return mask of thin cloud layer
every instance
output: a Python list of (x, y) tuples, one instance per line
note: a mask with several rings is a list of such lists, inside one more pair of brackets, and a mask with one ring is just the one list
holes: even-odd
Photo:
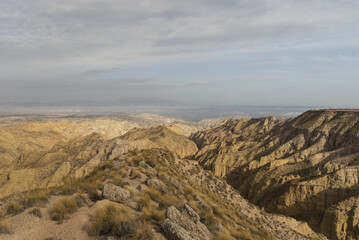
[[(140, 95), (147, 94), (141, 89), (165, 86), (175, 88), (179, 86), (190, 86), (198, 89), (209, 82), (219, 82), (219, 78), (208, 79), (208, 75), (198, 76), (202, 73), (194, 73), (187, 78), (177, 77), (175, 71), (172, 78), (167, 80), (169, 73), (152, 73), (147, 76), (142, 76), (141, 66), (155, 63), (159, 65), (180, 59), (184, 61), (198, 57), (202, 59), (215, 54), (229, 53), (244, 54), (252, 51), (257, 53), (286, 48), (297, 49), (328, 48), (358, 47), (357, 41), (358, 33), (356, 29), (359, 23), (359, 1), (339, 0), (221, 0), (175, 1), (155, 0), (135, 1), (113, 0), (100, 1), (84, 0), (56, 0), (52, 1), (38, 0), (27, 1), (23, 0), (1, 0), (0, 5), (0, 81), (3, 86), (9, 86), (15, 94), (18, 89), (28, 88), (35, 92), (40, 80), (43, 90), (50, 88), (55, 80), (58, 86), (73, 86), (75, 90), (79, 80), (97, 80), (96, 88), (103, 89), (101, 83), (124, 89), (129, 83), (127, 79), (159, 79), (151, 82), (146, 81), (139, 83), (133, 80), (132, 85), (141, 90)], [(342, 58), (352, 62), (357, 62), (358, 55), (343, 53)], [(321, 67), (326, 56), (310, 56)], [(132, 73), (130, 77), (122, 72), (129, 68), (137, 68), (138, 75)], [(281, 56), (280, 61), (290, 64), (290, 56)], [(89, 84), (83, 84), (81, 89), (94, 91)], [(238, 74), (233, 72), (229, 79), (236, 79)], [(292, 78), (299, 78), (300, 73)], [(354, 75), (357, 70), (351, 69)], [(19, 100), (27, 100), (20, 96)], [(76, 94), (81, 94), (80, 88)]]

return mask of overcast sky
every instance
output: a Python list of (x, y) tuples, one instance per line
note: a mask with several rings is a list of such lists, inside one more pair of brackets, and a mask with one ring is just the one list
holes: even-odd
[(115, 101), (128, 97), (158, 97), (177, 101), (207, 104), (282, 105), (317, 105), (337, 107), (359, 107), (359, 0), (171, 0), (142, 0), (138, 1), (110, 0), (95, 1), (85, 0), (0, 0), (0, 102), (21, 101), (33, 102), (84, 101)]

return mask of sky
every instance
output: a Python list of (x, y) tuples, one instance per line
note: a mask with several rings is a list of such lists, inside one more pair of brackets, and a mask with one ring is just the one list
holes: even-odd
[(260, 106), (271, 105), (348, 107), (359, 108), (359, 1), (355, 0), (166, 0), (143, 0), (139, 1), (109, 0), (96, 1), (88, 0), (0, 0), (0, 102), (74, 102), (78, 101), (107, 102), (119, 102), (127, 98), (162, 99), (189, 104), (232, 104)]

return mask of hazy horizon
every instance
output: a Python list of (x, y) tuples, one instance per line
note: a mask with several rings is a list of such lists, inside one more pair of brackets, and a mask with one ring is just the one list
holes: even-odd
[(148, 0), (139, 2), (107, 0), (46, 1), (2, 0), (0, 4), (0, 103), (57, 104), (117, 104), (131, 106), (128, 99), (155, 102), (161, 106), (161, 99), (168, 105), (205, 106), (318, 106), (336, 108), (358, 108), (359, 70), (359, 2), (348, 0), (325, 0), (309, 1), (281, 0), (163, 1)]

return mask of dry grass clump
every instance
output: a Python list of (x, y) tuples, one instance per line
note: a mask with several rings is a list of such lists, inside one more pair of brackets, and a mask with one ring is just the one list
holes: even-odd
[(6, 213), (7, 215), (11, 215), (11, 214), (13, 215), (18, 214), (24, 211), (25, 209), (24, 205), (23, 205), (19, 202), (17, 201), (13, 201), (15, 202), (11, 202), (8, 206), (7, 204)]
[(165, 210), (159, 210), (153, 207), (148, 208), (147, 210), (147, 208), (143, 210), (143, 213), (142, 218), (149, 221), (159, 222), (165, 219)]
[(235, 238), (228, 234), (220, 232), (219, 232), (215, 234), (214, 239), (215, 240), (235, 240)]
[(48, 202), (48, 199), (50, 195), (50, 190), (46, 189), (37, 189), (39, 190), (34, 190), (27, 193), (25, 195), (21, 202), (26, 208), (34, 206), (40, 206)]
[(113, 204), (109, 204), (104, 208), (98, 209), (95, 213), (90, 222), (89, 234), (97, 236), (108, 234), (121, 237), (129, 237), (136, 232), (136, 224), (132, 218), (128, 209), (122, 205)]
[(214, 215), (215, 215), (220, 218), (225, 218), (225, 214), (223, 209), (220, 207), (216, 205), (214, 206), (212, 206), (212, 208)]
[(137, 208), (140, 212), (141, 211), (145, 208), (148, 208), (150, 204), (150, 202), (151, 200), (149, 195), (148, 194), (144, 194), (138, 198), (137, 203)]
[(139, 170), (133, 169), (135, 170), (132, 170), (130, 175), (131, 179), (134, 179), (142, 177), (141, 176), (141, 172)]
[(109, 234), (118, 237), (122, 239), (130, 239), (145, 240), (153, 238), (153, 225), (148, 221), (144, 219), (138, 220), (133, 219), (128, 208), (122, 205), (111, 203), (105, 207), (97, 210), (92, 218), (91, 218), (89, 227), (88, 228), (88, 232), (90, 235), (99, 236)]
[(140, 221), (138, 224), (136, 233), (135, 234), (133, 238), (133, 239), (138, 240), (145, 240), (152, 239), (154, 238), (154, 234), (152, 230), (153, 229), (153, 225), (150, 222), (146, 221)]
[(150, 188), (145, 192), (149, 195), (152, 200), (158, 203), (160, 208), (165, 209), (163, 208), (167, 208), (172, 205), (178, 208), (183, 205), (183, 200), (177, 196), (164, 194), (156, 189), (152, 188)]
[(53, 207), (50, 212), (50, 215), (53, 220), (60, 221), (60, 222), (63, 221), (66, 215), (73, 212), (79, 207), (77, 202), (76, 198), (72, 197), (65, 197), (58, 200), (58, 201), (54, 203)]
[(194, 195), (194, 191), (193, 188), (187, 185), (185, 185), (183, 189), (185, 195), (188, 195), (193, 196)]
[(111, 183), (118, 186), (123, 187), (127, 184), (129, 184), (123, 180), (121, 176), (115, 175), (117, 176), (115, 176), (109, 180), (109, 183)]
[(7, 220), (3, 219), (4, 220), (0, 220), (0, 234), (10, 234), (11, 232), (11, 228), (9, 222)]
[(35, 206), (41, 206), (46, 203), (47, 203), (51, 192), (47, 189), (36, 189), (38, 190), (33, 190), (21, 195), (19, 200), (11, 202), (11, 203), (7, 205), (6, 214), (10, 215), (11, 214), (17, 214), (22, 212), (27, 208), (29, 208)]
[(42, 218), (42, 214), (39, 208), (35, 208), (28, 213), (31, 214), (40, 218)]

